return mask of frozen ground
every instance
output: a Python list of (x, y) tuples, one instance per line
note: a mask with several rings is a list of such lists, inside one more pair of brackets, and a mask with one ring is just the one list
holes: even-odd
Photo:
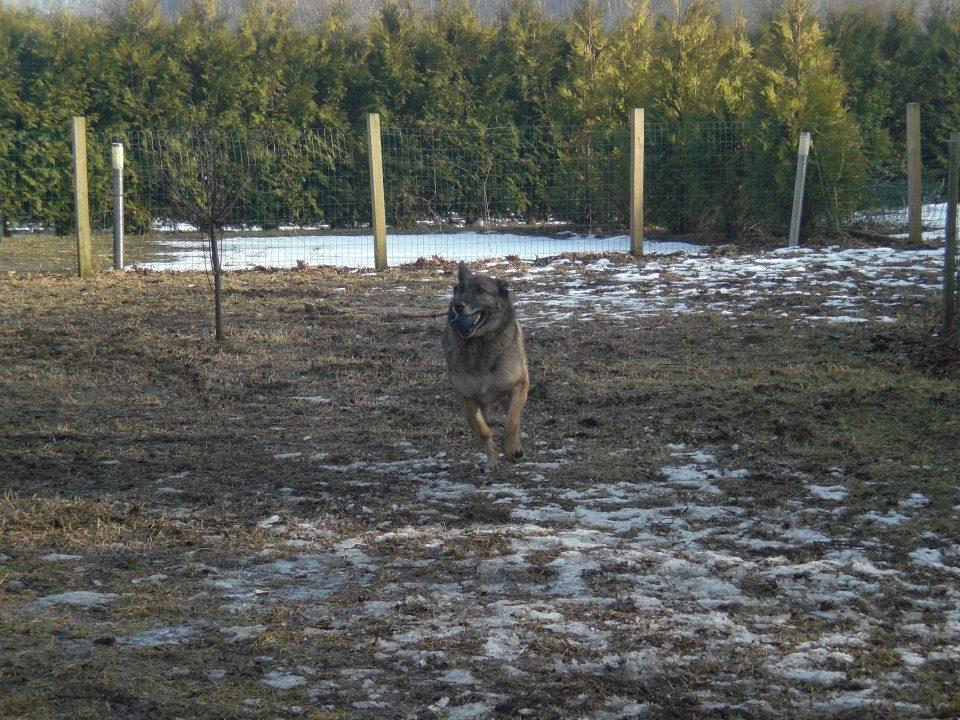
[(919, 295), (939, 288), (943, 257), (943, 250), (900, 251), (889, 248), (863, 248), (843, 250), (835, 247), (822, 249), (784, 249), (762, 254), (718, 258), (707, 254), (691, 254), (678, 257), (652, 258), (641, 266), (623, 265), (604, 258), (587, 264), (562, 259), (526, 270), (512, 268), (504, 270), (528, 285), (517, 304), (538, 323), (562, 323), (573, 318), (577, 322), (598, 318), (611, 319), (630, 324), (640, 317), (662, 313), (717, 312), (736, 322), (750, 312), (771, 312), (776, 316), (812, 322), (837, 323), (895, 322), (898, 313), (908, 309)]
[[(726, 257), (705, 255), (486, 263), (489, 272), (511, 277), (530, 350), (535, 384), (526, 421), (527, 457), (489, 477), (446, 389), (436, 349), (438, 327), (369, 315), (369, 306), (437, 306), (449, 291), (450, 269), (437, 266), (378, 274), (358, 270), (229, 276), (232, 345), (205, 351), (196, 326), (208, 299), (178, 274), (104, 277), (69, 304), (54, 296), (68, 281), (34, 280), (26, 314), (9, 320), (11, 343), (0, 347), (18, 382), (4, 391), (19, 404), (36, 377), (50, 418), (24, 409), (0, 457), (16, 460), (18, 487), (42, 500), (9, 498), (0, 521), (0, 636), (10, 708), (100, 707), (104, 717), (537, 718), (954, 718), (960, 654), (960, 555), (955, 446), (943, 444), (957, 401), (955, 381), (931, 381), (892, 353), (873, 355), (870, 333), (899, 333), (924, 310), (936, 285), (942, 252), (833, 248)], [(105, 307), (116, 325), (92, 339), (87, 320)], [(34, 326), (34, 317), (62, 322), (58, 335)]]
[[(891, 718), (923, 713), (924, 706), (897, 699), (927, 665), (960, 663), (960, 545), (950, 541), (942, 550), (923, 549), (903, 558), (885, 546), (892, 528), (853, 514), (836, 485), (828, 491), (798, 473), (799, 494), (778, 508), (758, 512), (751, 501), (749, 469), (729, 466), (708, 450), (673, 443), (666, 448), (671, 459), (653, 478), (597, 482), (560, 480), (557, 469), (579, 463), (577, 442), (557, 446), (536, 448), (536, 462), (520, 463), (508, 478), (464, 480), (474, 461), (422, 454), (410, 446), (408, 460), (317, 465), (330, 481), (317, 480), (311, 492), (335, 492), (340, 485), (374, 489), (386, 481), (411, 488), (411, 524), (344, 538), (334, 522), (301, 516), (295, 507), (304, 500), (287, 496), (276, 505), (280, 520), (270, 527), (278, 548), (295, 548), (295, 555), (282, 561), (258, 558), (234, 571), (212, 569), (197, 589), (214, 593), (229, 613), (255, 619), (281, 603), (304, 603), (309, 633), (349, 638), (357, 665), (342, 668), (338, 677), (318, 681), (280, 657), (264, 658), (264, 682), (275, 687), (303, 686), (309, 699), (349, 698), (356, 717), (382, 717), (405, 700), (400, 677), (420, 683), (424, 713), (442, 717), (498, 717), (497, 708), (509, 700), (510, 716), (543, 715), (542, 696), (527, 708), (523, 701), (523, 686), (590, 686), (590, 678), (620, 687), (599, 705), (586, 694), (547, 711), (568, 717), (611, 718), (664, 717), (657, 701), (636, 702), (635, 690), (666, 678), (682, 686), (712, 667), (715, 682), (690, 697), (690, 713), (737, 717), (776, 716), (779, 711), (822, 718), (837, 710), (876, 711)], [(453, 527), (465, 502), (502, 510), (502, 522)], [(884, 673), (865, 668), (880, 633), (887, 637), (890, 661)], [(893, 631), (875, 613), (896, 596), (899, 619)], [(362, 600), (347, 605), (333, 600), (346, 585), (362, 589)], [(908, 519), (925, 498), (913, 495), (900, 503)], [(610, 452), (626, 463), (637, 451), (628, 446)], [(844, 482), (839, 471), (829, 481)]]

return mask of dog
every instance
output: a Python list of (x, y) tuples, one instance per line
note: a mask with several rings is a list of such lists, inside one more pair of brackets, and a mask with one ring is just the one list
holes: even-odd
[(507, 409), (504, 431), (504, 455), (507, 460), (515, 460), (523, 455), (520, 430), (521, 414), (527, 400), (530, 384), (523, 334), (517, 321), (507, 281), (473, 273), (461, 262), (449, 307), (442, 343), (450, 381), (455, 394), (462, 401), (464, 416), (483, 442), (487, 457), (486, 466), (489, 473), (500, 467), (499, 455), (489, 423), (488, 407), (506, 401)]

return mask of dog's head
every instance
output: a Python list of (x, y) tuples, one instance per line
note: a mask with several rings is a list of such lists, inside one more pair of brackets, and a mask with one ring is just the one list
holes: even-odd
[(458, 282), (453, 289), (453, 296), (449, 306), (448, 321), (461, 338), (467, 339), (492, 334), (509, 318), (512, 312), (507, 281), (472, 273), (464, 262), (460, 262), (458, 274)]

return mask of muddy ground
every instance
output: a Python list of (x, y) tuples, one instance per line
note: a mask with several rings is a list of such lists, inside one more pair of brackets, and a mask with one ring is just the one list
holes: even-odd
[(490, 477), (447, 388), (439, 346), (440, 320), (394, 317), (385, 307), (441, 309), (454, 269), (429, 263), (380, 273), (324, 269), (227, 276), (227, 342), (211, 341), (209, 281), (203, 274), (108, 273), (89, 283), (66, 277), (10, 275), (0, 285), (0, 683), (0, 718), (707, 718), (947, 718), (960, 716), (960, 547), (957, 540), (960, 382), (950, 345), (930, 339), (938, 308), (936, 252), (824, 250), (725, 257), (614, 258), (489, 265), (488, 272), (511, 279), (528, 342), (533, 387), (524, 423), (527, 457)]

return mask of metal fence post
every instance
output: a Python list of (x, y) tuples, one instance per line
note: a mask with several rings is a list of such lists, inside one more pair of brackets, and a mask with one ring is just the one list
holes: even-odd
[(947, 205), (945, 242), (943, 316), (943, 336), (949, 334), (955, 323), (957, 308), (957, 269), (956, 265), (957, 245), (957, 221), (958, 187), (960, 183), (960, 133), (954, 132), (950, 136), (949, 151)]
[(95, 271), (93, 262), (88, 197), (87, 157), (86, 150), (86, 125), (84, 117), (73, 117), (71, 123), (71, 141), (73, 160), (73, 185), (75, 206), (74, 211), (78, 259), (78, 275), (82, 278), (91, 277)]
[(639, 257), (643, 255), (644, 218), (643, 214), (644, 192), (644, 108), (634, 108), (631, 113), (630, 133), (631, 139), (630, 164), (630, 182), (631, 192), (630, 221), (631, 255)]
[(124, 145), (120, 142), (113, 142), (111, 146), (111, 155), (113, 175), (113, 184), (114, 200), (113, 209), (114, 215), (113, 238), (113, 265), (116, 270), (124, 270), (124, 211), (123, 207), (124, 203), (123, 173), (124, 167)]
[(906, 108), (906, 138), (908, 201), (908, 228), (910, 242), (918, 244), (922, 242), (921, 158), (920, 113), (919, 103), (907, 103)]
[(798, 247), (799, 237), (802, 214), (806, 171), (811, 143), (811, 137), (809, 132), (804, 131), (800, 133), (798, 148), (798, 153), (791, 221), (789, 232), (789, 247)]
[(367, 133), (370, 174), (373, 234), (374, 238), (374, 254), (375, 266), (377, 270), (387, 269), (385, 203), (381, 142), (380, 117), (378, 113), (368, 113), (367, 118)]

